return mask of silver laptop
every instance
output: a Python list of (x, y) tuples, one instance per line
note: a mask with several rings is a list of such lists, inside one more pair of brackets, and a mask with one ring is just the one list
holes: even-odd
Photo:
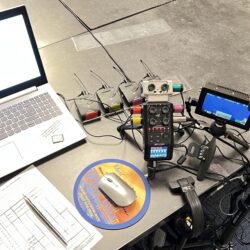
[(84, 139), (87, 135), (69, 112), (62, 101), (48, 83), (28, 16), (25, 6), (22, 6), (0, 12), (0, 178), (34, 162)]

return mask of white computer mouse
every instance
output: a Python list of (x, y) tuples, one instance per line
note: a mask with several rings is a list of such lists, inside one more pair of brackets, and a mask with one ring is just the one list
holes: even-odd
[(108, 173), (101, 177), (101, 178), (98, 184), (99, 189), (107, 195), (116, 205), (124, 207), (130, 205), (135, 201), (136, 197), (135, 191), (124, 181), (116, 174), (114, 173)]

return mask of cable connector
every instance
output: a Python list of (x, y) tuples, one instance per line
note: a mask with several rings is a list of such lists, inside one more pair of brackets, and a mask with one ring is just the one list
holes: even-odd
[(176, 123), (193, 122), (196, 122), (196, 119), (184, 116), (174, 116), (173, 118), (173, 122)]
[(178, 165), (182, 165), (186, 160), (187, 159), (186, 155), (184, 155), (180, 156), (180, 157), (177, 161)]
[(191, 106), (197, 106), (198, 102), (198, 99), (190, 97), (188, 97), (185, 102), (185, 104), (187, 112), (191, 112)]

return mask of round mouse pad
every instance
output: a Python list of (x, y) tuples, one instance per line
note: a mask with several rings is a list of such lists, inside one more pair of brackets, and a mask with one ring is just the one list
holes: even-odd
[[(74, 188), (74, 200), (76, 207), (80, 213), (87, 221), (96, 226), (105, 229), (120, 229), (128, 227), (134, 224), (143, 217), (149, 207), (150, 197), (150, 187), (148, 182), (141, 171), (138, 170), (135, 166), (128, 162), (116, 159), (106, 159), (95, 162), (91, 164), (81, 172), (76, 181)], [(98, 189), (98, 183), (101, 177), (107, 173), (115, 173), (130, 186), (135, 190), (136, 196), (136, 200), (130, 205), (126, 207), (119, 207), (102, 192)]]

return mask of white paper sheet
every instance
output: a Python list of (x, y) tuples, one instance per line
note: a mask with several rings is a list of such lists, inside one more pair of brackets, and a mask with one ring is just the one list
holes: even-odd
[[(19, 175), (0, 187), (0, 249), (91, 249), (103, 236), (90, 224), (83, 219), (75, 208), (36, 168), (32, 168), (26, 172)], [(33, 203), (48, 223), (45, 223), (24, 199), (24, 195)], [(53, 230), (49, 229), (48, 222), (55, 229)]]

